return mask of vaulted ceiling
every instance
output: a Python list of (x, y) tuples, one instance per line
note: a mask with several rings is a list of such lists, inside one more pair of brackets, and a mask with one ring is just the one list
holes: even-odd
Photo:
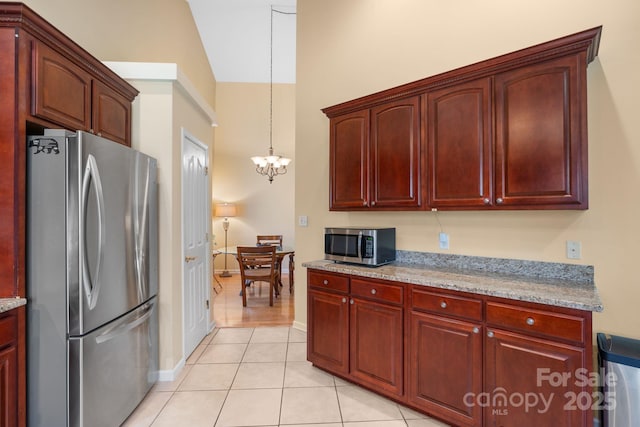
[(271, 70), (274, 83), (295, 83), (296, 31), (296, 0), (278, 0), (276, 5), (268, 0), (187, 0), (189, 4), (215, 77), (217, 82), (248, 82), (265, 83), (270, 81)]

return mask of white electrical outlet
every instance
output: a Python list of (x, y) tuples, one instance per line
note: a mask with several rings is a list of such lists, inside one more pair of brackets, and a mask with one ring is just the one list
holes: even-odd
[(566, 241), (566, 257), (569, 259), (581, 259), (581, 242), (579, 241)]
[(298, 225), (301, 227), (307, 227), (308, 225), (308, 218), (306, 215), (302, 215), (298, 217)]
[(447, 233), (441, 232), (439, 234), (439, 245), (440, 249), (449, 249), (449, 237)]

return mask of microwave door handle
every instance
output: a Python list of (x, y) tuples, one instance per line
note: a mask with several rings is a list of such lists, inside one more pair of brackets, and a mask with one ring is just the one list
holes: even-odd
[(358, 245), (357, 243), (358, 249), (358, 257), (361, 262), (364, 258), (363, 238), (362, 233), (359, 233), (358, 236)]

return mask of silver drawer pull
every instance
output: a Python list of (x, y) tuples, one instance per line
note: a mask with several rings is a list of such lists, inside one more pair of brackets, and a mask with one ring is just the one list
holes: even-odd
[(376, 289), (371, 289), (371, 294), (374, 295), (377, 293)]
[(473, 333), (476, 334), (480, 333), (479, 332), (479, 328), (478, 327), (474, 327), (473, 329)]
[(440, 307), (444, 309), (445, 308), (447, 307), (447, 303), (444, 301), (443, 300), (440, 304)]
[(326, 285), (328, 285), (329, 281), (328, 283), (328, 280), (323, 280), (323, 284)]
[(530, 326), (534, 325), (535, 321), (532, 317), (528, 317), (526, 320), (527, 325), (531, 325)]
[(353, 305), (354, 304), (354, 300), (352, 299), (350, 299), (350, 304)]
[(493, 338), (494, 336), (494, 332), (492, 331), (488, 331), (487, 335), (489, 338)]
[(347, 299), (343, 297), (342, 300), (343, 303), (346, 303)]

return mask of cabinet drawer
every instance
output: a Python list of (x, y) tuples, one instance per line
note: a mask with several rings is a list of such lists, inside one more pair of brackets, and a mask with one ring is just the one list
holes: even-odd
[(570, 341), (576, 343), (582, 343), (585, 337), (585, 319), (580, 317), (567, 314), (551, 312), (515, 306), (494, 302), (487, 302), (487, 324), (494, 326), (516, 331), (526, 332), (553, 338)]
[(449, 316), (481, 321), (482, 319), (482, 301), (475, 299), (444, 293), (433, 292), (417, 287), (412, 287), (412, 308), (418, 310)]
[(15, 341), (17, 333), (17, 321), (16, 316), (12, 315), (7, 315), (0, 318), (0, 348)]
[(400, 285), (395, 285), (372, 281), (357, 279), (351, 279), (351, 295), (370, 299), (378, 301), (399, 304), (403, 304), (403, 296), (404, 286)]
[(312, 287), (320, 289), (345, 293), (349, 293), (349, 278), (347, 277), (335, 275), (330, 273), (326, 273), (309, 270), (308, 275), (308, 285)]

